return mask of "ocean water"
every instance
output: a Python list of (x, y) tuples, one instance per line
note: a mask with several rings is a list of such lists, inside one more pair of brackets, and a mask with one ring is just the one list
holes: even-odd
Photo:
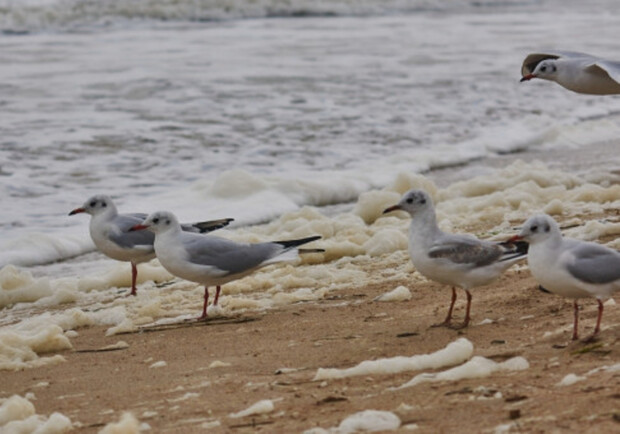
[(550, 0), (511, 1), (373, 0), (294, 1), (142, 0), (0, 0), (0, 195), (0, 267), (11, 263), (25, 268), (53, 263), (54, 274), (102, 267), (99, 256), (82, 255), (94, 250), (87, 231), (88, 217), (66, 215), (95, 193), (111, 194), (121, 212), (172, 210), (184, 221), (233, 216), (236, 226), (267, 222), (307, 205), (319, 207), (355, 202), (361, 193), (388, 185), (400, 174), (412, 174), (483, 161), (500, 153), (581, 147), (619, 137), (620, 98), (576, 95), (548, 82), (519, 83), (521, 62), (527, 53), (547, 48), (561, 48), (620, 58), (617, 46), (620, 5), (614, 0), (587, 2)]

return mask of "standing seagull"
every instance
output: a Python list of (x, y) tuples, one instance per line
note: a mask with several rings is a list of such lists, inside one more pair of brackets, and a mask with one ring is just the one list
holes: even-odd
[(581, 298), (592, 297), (596, 298), (598, 303), (598, 317), (594, 332), (589, 341), (599, 332), (603, 311), (603, 300), (607, 299), (620, 290), (620, 252), (596, 243), (582, 241), (563, 237), (555, 220), (549, 216), (545, 214), (534, 216), (527, 220), (520, 233), (511, 240), (524, 240), (530, 243), (528, 258), (528, 264), (533, 276), (544, 288), (553, 293), (574, 299), (574, 317), (573, 340), (578, 339), (578, 306), (577, 299)]
[[(154, 234), (147, 232), (137, 233), (128, 231), (131, 227), (142, 222), (148, 214), (119, 214), (116, 207), (110, 197), (105, 195), (95, 195), (87, 200), (82, 207), (72, 210), (68, 215), (74, 215), (80, 213), (86, 213), (91, 215), (89, 230), (92, 239), (98, 249), (108, 257), (121, 261), (130, 261), (132, 268), (132, 287), (130, 295), (136, 295), (137, 264), (151, 260), (155, 257), (154, 244)], [(233, 219), (227, 218), (223, 219), (183, 225), (183, 230), (201, 233), (208, 232), (228, 225)]]
[(582, 53), (563, 51), (556, 51), (547, 53), (533, 53), (528, 55), (522, 63), (522, 77), (521, 82), (537, 78), (553, 81), (568, 89), (578, 93), (601, 95), (620, 94), (620, 62), (608, 60)]
[[(432, 280), (452, 286), (452, 298), (446, 319), (435, 326), (447, 326), (457, 329), (466, 327), (470, 320), (471, 295), (469, 290), (474, 287), (489, 284), (513, 264), (525, 258), (527, 251), (527, 243), (495, 243), (481, 240), (469, 235), (450, 234), (442, 232), (437, 225), (434, 207), (430, 197), (426, 192), (414, 189), (406, 192), (398, 204), (384, 210), (384, 214), (397, 210), (407, 211), (412, 218), (409, 233), (409, 252), (414, 266), (423, 275)], [(455, 286), (463, 288), (467, 296), (466, 315), (463, 324), (456, 326), (451, 325), (452, 313), (456, 298)]]
[(147, 229), (155, 234), (154, 248), (158, 258), (163, 267), (175, 276), (201, 284), (205, 286), (203, 309), (199, 319), (206, 319), (209, 295), (207, 287), (216, 285), (216, 293), (213, 305), (217, 305), (222, 284), (244, 277), (259, 268), (277, 262), (293, 260), (298, 258), (298, 253), (318, 252), (323, 250), (312, 249), (302, 250), (299, 246), (321, 238), (320, 235), (294, 240), (258, 243), (240, 243), (213, 236), (199, 236), (195, 234), (184, 232), (176, 217), (171, 212), (161, 211), (152, 214), (141, 223), (131, 227), (132, 232)]

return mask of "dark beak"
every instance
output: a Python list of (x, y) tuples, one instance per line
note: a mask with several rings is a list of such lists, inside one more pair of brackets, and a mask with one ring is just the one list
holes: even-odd
[(384, 214), (394, 211), (403, 209), (399, 206), (401, 205), (395, 205), (390, 207), (389, 207), (384, 210), (383, 213)]
[(528, 75), (524, 75), (521, 79), (520, 82), (528, 81), (537, 77), (533, 74), (526, 74)]
[(69, 213), (69, 216), (74, 215), (80, 213), (84, 213), (85, 211), (85, 209), (83, 208), (77, 208), (73, 210)]
[(131, 231), (137, 231), (147, 229), (150, 227), (148, 225), (138, 224), (133, 226), (128, 230)]

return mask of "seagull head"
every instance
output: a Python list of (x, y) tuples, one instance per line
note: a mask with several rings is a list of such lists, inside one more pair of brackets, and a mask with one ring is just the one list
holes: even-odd
[(560, 235), (561, 236), (559, 228), (555, 220), (547, 214), (541, 214), (530, 217), (525, 223), (519, 234), (511, 238), (511, 241), (524, 240), (531, 244), (543, 242), (552, 237)]
[(156, 234), (165, 232), (172, 229), (177, 228), (180, 226), (176, 217), (171, 212), (165, 211), (159, 211), (149, 215), (141, 224), (134, 225), (130, 230), (131, 231), (143, 230), (147, 229)]
[(554, 80), (558, 69), (556, 60), (552, 59), (547, 59), (538, 63), (534, 69), (530, 74), (524, 75), (520, 81), (528, 81), (534, 78), (538, 78), (550, 80)]
[(392, 206), (387, 208), (382, 212), (385, 214), (397, 210), (403, 210), (410, 214), (412, 217), (419, 213), (433, 208), (433, 204), (431, 198), (425, 191), (413, 189), (405, 193), (398, 204)]
[(106, 195), (95, 195), (88, 199), (82, 206), (71, 211), (68, 215), (74, 215), (80, 213), (85, 213), (89, 214), (93, 216), (107, 212), (116, 209), (110, 197)]

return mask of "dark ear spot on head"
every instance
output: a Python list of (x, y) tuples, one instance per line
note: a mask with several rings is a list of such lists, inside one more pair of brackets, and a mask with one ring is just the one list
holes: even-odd
[(425, 204), (426, 203), (426, 199), (424, 198), (423, 197), (420, 201), (421, 204)]
[(170, 220), (166, 220), (166, 225), (170, 225), (171, 221)]
[(544, 225), (544, 230), (545, 232), (549, 232), (550, 230), (550, 226), (547, 224)]
[(105, 207), (103, 208), (107, 207), (107, 203), (106, 202), (102, 202), (102, 207)]

